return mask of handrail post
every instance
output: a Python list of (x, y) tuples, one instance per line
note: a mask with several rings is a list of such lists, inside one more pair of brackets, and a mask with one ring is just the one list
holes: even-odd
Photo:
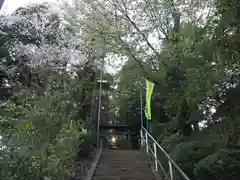
[(157, 143), (153, 142), (154, 151), (155, 165), (155, 170), (158, 171), (158, 166), (157, 155), (157, 151), (156, 144)]
[(171, 180), (173, 180), (173, 175), (172, 164), (170, 160), (168, 160), (169, 167), (170, 179)]
[[(152, 134), (149, 134), (147, 130), (142, 126), (141, 129), (141, 133), (140, 131), (142, 138), (143, 142), (143, 146), (146, 145), (146, 151), (149, 156), (149, 147), (152, 153), (151, 152), (151, 156), (153, 154), (155, 158), (155, 166), (157, 172), (159, 167), (163, 170), (163, 171), (167, 179), (173, 180), (174, 178), (173, 168), (182, 176), (184, 180), (190, 180), (188, 177), (181, 169), (171, 158), (168, 154), (151, 135)], [(164, 168), (159, 161), (157, 155), (157, 147), (163, 153), (168, 160), (169, 170), (169, 175), (165, 170)], [(148, 146), (149, 140), (150, 137), (150, 141), (153, 141), (153, 147), (154, 149), (152, 151), (151, 147)], [(157, 161), (157, 165), (156, 163)]]
[(148, 147), (149, 149), (148, 144), (148, 135), (146, 130), (145, 134), (146, 142), (146, 149), (147, 155), (149, 152), (149, 150)]
[(141, 128), (140, 130), (140, 135), (141, 147), (143, 147), (143, 133)]

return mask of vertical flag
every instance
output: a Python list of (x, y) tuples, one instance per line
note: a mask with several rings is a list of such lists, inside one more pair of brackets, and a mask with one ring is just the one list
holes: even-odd
[(153, 90), (155, 84), (152, 82), (146, 79), (145, 80), (145, 90), (146, 94), (145, 98), (146, 96), (145, 111), (146, 119), (149, 121), (151, 121), (151, 98)]

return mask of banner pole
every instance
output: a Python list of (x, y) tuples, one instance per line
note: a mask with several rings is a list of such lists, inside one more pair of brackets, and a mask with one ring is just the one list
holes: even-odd
[(149, 131), (149, 127), (147, 126), (149, 126), (147, 117), (146, 120), (146, 129), (148, 133)]
[(141, 128), (143, 125), (143, 107), (142, 96), (142, 92), (140, 89), (140, 109), (141, 113), (140, 111), (141, 115)]

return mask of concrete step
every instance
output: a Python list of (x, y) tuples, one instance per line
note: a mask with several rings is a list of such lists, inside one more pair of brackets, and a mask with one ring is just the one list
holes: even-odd
[(92, 180), (156, 180), (156, 179), (155, 177), (143, 176), (139, 177), (131, 176), (123, 176), (125, 177), (121, 176), (94, 176)]
[(116, 176), (120, 174), (123, 174), (125, 176), (132, 176), (134, 175), (136, 177), (140, 177), (144, 175), (149, 173), (149, 171), (143, 171), (139, 172), (135, 171), (125, 171), (127, 172), (123, 171), (113, 171), (106, 173), (107, 172), (98, 171), (100, 172), (96, 172), (95, 175), (98, 176), (107, 176), (105, 175), (112, 176)]
[[(100, 171), (104, 171), (110, 169), (108, 170), (125, 171), (143, 171), (147, 169), (148, 170), (150, 170), (148, 169), (152, 167), (148, 164), (143, 166), (137, 165), (139, 166), (135, 166), (130, 164), (117, 164), (113, 166), (111, 165), (113, 164), (106, 165), (108, 164), (100, 164), (102, 165), (98, 165), (96, 169), (96, 170)], [(121, 165), (123, 166), (118, 166)]]
[(100, 158), (100, 160), (95, 171), (94, 175), (93, 180), (147, 180), (156, 180), (156, 179), (153, 173), (150, 165), (143, 155), (142, 155), (140, 151), (128, 150), (104, 150)]

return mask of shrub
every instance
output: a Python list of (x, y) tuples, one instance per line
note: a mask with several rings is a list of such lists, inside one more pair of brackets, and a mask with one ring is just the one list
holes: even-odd
[[(186, 174), (190, 179), (193, 179), (194, 177), (194, 165), (200, 160), (212, 153), (212, 149), (211, 147), (207, 147), (201, 146), (198, 142), (194, 141), (189, 141), (191, 142), (185, 142), (180, 144), (176, 146), (170, 154), (170, 155), (177, 164)], [(177, 179), (181, 179), (179, 173), (175, 172), (174, 175), (176, 178)]]
[[(78, 142), (79, 133), (76, 126), (69, 127), (67, 124), (63, 124), (59, 133), (54, 140), (53, 143), (46, 142), (46, 141), (39, 145), (36, 143), (39, 135), (36, 135), (36, 132), (29, 129), (22, 128), (21, 131), (12, 134), (11, 138), (5, 149), (0, 150), (1, 158), (0, 166), (1, 166), (0, 172), (1, 176), (1, 179), (6, 180), (10, 179), (13, 180), (21, 180), (44, 179), (48, 179), (62, 180), (67, 167), (72, 161), (77, 152)], [(30, 141), (32, 137), (33, 143), (30, 145)], [(26, 138), (26, 143), (22, 140)], [(15, 137), (18, 136), (18, 139)]]
[(72, 164), (79, 150), (81, 155), (86, 157), (92, 151), (92, 138), (95, 136), (91, 133), (84, 133), (78, 130), (85, 128), (79, 125), (74, 121), (71, 122), (70, 116), (64, 111), (65, 106), (54, 106), (53, 103), (58, 97), (46, 96), (39, 101), (33, 103), (37, 103), (31, 108), (25, 105), (17, 105), (13, 102), (6, 103), (2, 109), (5, 112), (0, 115), (1, 124), (0, 129), (1, 134), (0, 151), (0, 155), (1, 159), (0, 164), (0, 175), (2, 180), (21, 180), (44, 179), (62, 180), (65, 175), (68, 174), (68, 168), (70, 164)]
[(238, 150), (222, 150), (206, 157), (197, 163), (194, 172), (195, 172), (196, 180), (238, 180), (240, 176), (240, 151)]
[[(172, 134), (171, 136), (167, 137), (164, 138), (161, 144), (161, 145), (168, 154), (180, 143), (183, 141), (183, 137), (177, 134)], [(168, 160), (164, 154), (160, 151), (158, 153), (159, 159), (161, 159), (161, 163), (164, 169), (167, 170), (168, 168)]]
[(177, 145), (183, 141), (183, 137), (177, 134), (174, 134), (166, 138), (164, 138), (161, 144), (162, 146), (168, 153), (172, 151), (171, 150), (177, 146)]
[(85, 133), (81, 134), (81, 136), (79, 138), (79, 146), (78, 157), (81, 158), (85, 158), (89, 156), (93, 151), (96, 146), (96, 133), (94, 132), (88, 132), (90, 133)]

